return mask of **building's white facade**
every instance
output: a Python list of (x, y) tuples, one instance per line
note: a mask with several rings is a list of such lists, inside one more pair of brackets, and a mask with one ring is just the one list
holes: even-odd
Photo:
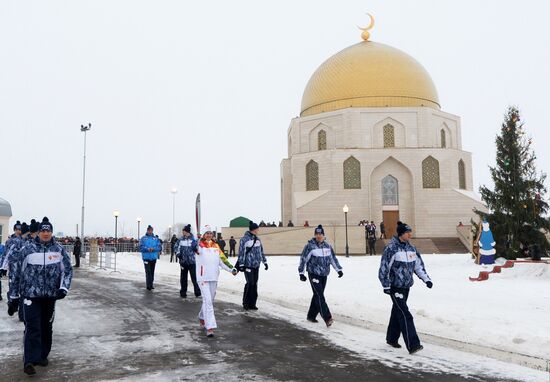
[[(343, 60), (340, 53), (327, 61), (312, 78), (308, 87), (317, 86), (312, 90), (305, 89), (312, 109), (302, 103), (302, 111), (319, 109), (313, 113), (303, 112), (301, 116), (292, 120), (288, 132), (288, 157), (281, 162), (281, 204), (283, 223), (291, 219), (297, 227), (307, 220), (310, 225), (339, 225), (345, 223), (342, 208), (346, 203), (349, 207), (348, 222), (354, 225), (364, 219), (373, 220), (377, 225), (384, 220), (389, 234), (393, 233), (396, 221), (401, 220), (412, 226), (417, 237), (456, 237), (456, 227), (459, 222), (468, 223), (474, 217), (473, 208), (485, 209), (483, 205), (476, 197), (473, 190), (471, 153), (462, 150), (462, 140), (460, 118), (440, 110), (435, 89), (426, 73), (414, 74), (422, 79), (414, 79), (427, 89), (425, 99), (432, 99), (431, 106), (410, 105), (417, 100), (424, 103), (423, 95), (409, 97), (412, 101), (400, 101), (408, 97), (391, 93), (393, 97), (382, 97), (395, 90), (395, 82), (391, 84), (390, 91), (384, 88), (389, 81), (379, 74), (356, 74), (361, 68), (342, 74), (347, 65), (355, 65), (363, 59), (360, 55), (373, 56), (384, 65), (387, 51), (397, 56), (389, 64), (393, 64), (405, 54), (381, 44), (363, 42), (344, 51), (347, 55)], [(335, 94), (345, 92), (351, 86), (356, 86), (355, 93), (361, 93), (363, 89), (355, 84), (363, 80), (366, 93), (374, 87), (379, 94), (332, 95), (326, 77), (344, 76), (344, 80), (333, 82), (338, 84), (351, 78), (349, 86), (336, 90)], [(405, 67), (391, 70), (404, 72), (410, 68), (410, 57), (406, 56)], [(408, 89), (398, 89), (397, 93), (407, 93)], [(381, 107), (377, 104), (386, 102), (388, 106)], [(377, 106), (362, 107), (365, 103)], [(318, 111), (325, 106), (329, 111)], [(348, 99), (351, 105), (344, 107)], [(413, 81), (411, 88), (416, 89)]]

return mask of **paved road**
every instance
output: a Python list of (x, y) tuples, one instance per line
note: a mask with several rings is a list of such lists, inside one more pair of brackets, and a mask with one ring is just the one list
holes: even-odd
[[(145, 381), (199, 380), (204, 381), (234, 380), (265, 381), (438, 381), (453, 382), (467, 380), (459, 376), (409, 372), (388, 367), (376, 361), (366, 360), (342, 348), (334, 346), (318, 335), (259, 313), (245, 314), (235, 305), (216, 301), (219, 328), (214, 339), (207, 339), (198, 326), (196, 316), (200, 308), (200, 299), (181, 300), (177, 293), (177, 289), (159, 285), (152, 293), (145, 290), (143, 283), (109, 277), (86, 271), (78, 271), (75, 277), (70, 297), (58, 303), (54, 336), (54, 348), (50, 357), (50, 367), (38, 369), (39, 375), (32, 380), (49, 381), (91, 381), (119, 379)], [(0, 381), (29, 381), (22, 373), (21, 356), (21, 339), (22, 325), (12, 320), (12, 331), (2, 335), (1, 346), (12, 351), (7, 354), (0, 352)], [(0, 319), (8, 320), (6, 313), (1, 311)]]

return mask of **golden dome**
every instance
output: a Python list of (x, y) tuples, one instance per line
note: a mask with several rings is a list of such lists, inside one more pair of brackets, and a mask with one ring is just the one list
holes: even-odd
[(306, 116), (351, 107), (417, 107), (424, 106), (439, 109), (440, 107), (436, 88), (430, 76), (420, 63), (407, 54), (397, 49), (384, 44), (368, 41), (364, 41), (347, 48), (332, 56), (321, 65), (311, 77), (305, 89), (302, 99), (301, 116)]

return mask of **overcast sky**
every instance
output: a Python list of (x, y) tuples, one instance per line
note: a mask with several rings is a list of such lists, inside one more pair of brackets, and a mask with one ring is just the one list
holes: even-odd
[(218, 227), (227, 225), (231, 218), (242, 215), (255, 219), (280, 220), (280, 162), (286, 154), (286, 134), (291, 119), (299, 114), (302, 92), (310, 76), (325, 59), (361, 39), (356, 25), (369, 23), (365, 12), (372, 12), (377, 20), (370, 39), (394, 46), (412, 55), (429, 71), (435, 83), (443, 110), (462, 117), (463, 149), (473, 152), (475, 189), (490, 181), (488, 165), (494, 163), (494, 139), (508, 104), (519, 105), (538, 156), (538, 168), (547, 172), (550, 166), (549, 134), (550, 36), (546, 28), (550, 7), (546, 1), (304, 1), (75, 1), (0, 1), (0, 163), (5, 164), (0, 182), (0, 197), (11, 201), (15, 219), (49, 216), (56, 230), (73, 235), (80, 220), (83, 141), (80, 124), (91, 122), (93, 126), (88, 136), (86, 227), (87, 234), (114, 234), (113, 210), (120, 210), (120, 225), (126, 235), (136, 234), (138, 216), (161, 232), (172, 223), (172, 187), (177, 187), (176, 222), (193, 222), (195, 194), (202, 192), (204, 222)]

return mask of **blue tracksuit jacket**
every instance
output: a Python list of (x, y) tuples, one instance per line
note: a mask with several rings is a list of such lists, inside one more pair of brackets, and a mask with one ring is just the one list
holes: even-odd
[(314, 238), (309, 240), (302, 252), (300, 260), (300, 264), (298, 270), (300, 274), (304, 274), (306, 269), (308, 273), (311, 273), (318, 276), (328, 276), (330, 273), (330, 269), (331, 265), (337, 272), (342, 270), (335, 253), (331, 245), (324, 240), (321, 244)]
[(379, 279), (384, 289), (388, 289), (392, 287), (399, 288), (410, 288), (414, 283), (413, 276), (414, 272), (419, 278), (425, 282), (431, 281), (425, 269), (423, 261), (420, 254), (410, 242), (403, 242), (397, 237), (393, 237), (383, 250), (379, 272)]
[(191, 265), (196, 264), (195, 255), (197, 248), (197, 241), (191, 233), (189, 237), (181, 237), (177, 242), (175, 246), (175, 252), (178, 259), (181, 265)]
[(13, 251), (9, 266), (10, 277), (9, 278), (9, 298), (16, 298), (23, 297), (28, 298), (54, 298), (59, 288), (69, 291), (73, 274), (70, 257), (63, 247), (52, 238), (48, 243), (42, 243), (39, 238), (32, 240), (26, 241), (20, 249)]
[[(143, 261), (149, 261), (158, 259), (159, 253), (161, 250), (161, 245), (160, 240), (153, 235), (144, 235), (140, 240), (140, 250), (142, 253), (142, 257)], [(149, 248), (153, 248), (153, 252), (149, 252)]]
[(263, 247), (260, 238), (247, 231), (244, 235), (240, 240), (238, 259), (238, 263), (245, 266), (247, 268), (259, 268), (261, 263), (267, 264), (267, 260), (264, 254)]

